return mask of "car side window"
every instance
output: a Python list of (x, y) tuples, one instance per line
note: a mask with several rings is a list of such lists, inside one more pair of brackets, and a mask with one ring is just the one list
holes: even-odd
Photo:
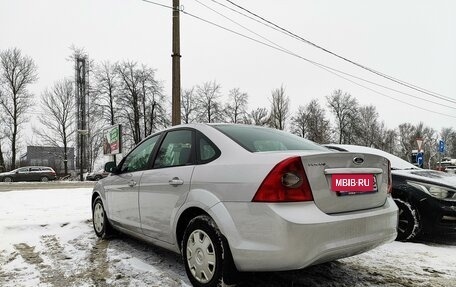
[(40, 171), (40, 168), (32, 168), (34, 167), (30, 168), (31, 173), (32, 172), (36, 172)]
[(20, 173), (28, 173), (29, 172), (29, 168), (21, 168), (17, 170), (19, 174)]
[(192, 148), (192, 130), (178, 130), (168, 132), (161, 145), (156, 157), (153, 167), (156, 168), (160, 168), (178, 166), (188, 165), (193, 163)]
[(201, 134), (198, 134), (198, 140), (197, 140), (199, 151), (199, 155), (198, 162), (204, 164), (216, 159), (220, 155), (220, 151), (211, 141)]
[(149, 168), (148, 164), (153, 150), (156, 143), (159, 138), (159, 134), (155, 136), (148, 139), (143, 142), (132, 151), (126, 158), (122, 165), (121, 170), (120, 168), (121, 173), (138, 171), (143, 170)]

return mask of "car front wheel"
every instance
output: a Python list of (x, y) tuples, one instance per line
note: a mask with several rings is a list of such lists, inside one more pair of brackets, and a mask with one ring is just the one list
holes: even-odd
[(13, 182), (13, 179), (10, 177), (5, 177), (3, 181), (6, 182)]
[(226, 281), (226, 275), (224, 280), (224, 274), (229, 274), (233, 274), (235, 268), (234, 267), (228, 245), (225, 241), (214, 221), (208, 215), (202, 215), (196, 217), (190, 221), (184, 233), (182, 244), (182, 254), (187, 274), (193, 286), (205, 287), (222, 286), (222, 282)]
[(104, 207), (102, 201), (100, 197), (97, 197), (94, 202), (92, 207), (93, 223), (94, 230), (97, 236), (104, 239), (109, 237), (113, 235), (113, 230), (107, 218)]
[(399, 220), (397, 230), (398, 234), (396, 240), (401, 241), (407, 241), (411, 240), (416, 237), (419, 233), (421, 229), (421, 225), (420, 218), (419, 214), (415, 207), (414, 207), (409, 203), (405, 201), (398, 199), (394, 199), (396, 204), (399, 209)]

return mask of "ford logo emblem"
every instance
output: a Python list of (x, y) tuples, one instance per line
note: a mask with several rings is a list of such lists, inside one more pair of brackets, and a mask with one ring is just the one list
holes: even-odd
[(358, 164), (358, 165), (363, 163), (364, 161), (364, 159), (360, 157), (356, 157), (353, 159), (353, 163)]

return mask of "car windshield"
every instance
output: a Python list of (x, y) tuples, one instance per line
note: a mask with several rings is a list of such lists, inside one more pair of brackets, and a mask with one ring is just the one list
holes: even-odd
[(328, 151), (328, 149), (308, 140), (286, 132), (274, 129), (255, 126), (241, 125), (226, 125), (223, 124), (219, 125), (211, 125), (229, 137), (247, 150), (251, 152), (283, 151), (294, 150), (313, 150)]

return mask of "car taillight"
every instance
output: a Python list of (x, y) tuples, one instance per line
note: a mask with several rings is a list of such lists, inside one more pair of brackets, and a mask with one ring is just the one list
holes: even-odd
[(292, 157), (284, 160), (277, 164), (265, 178), (257, 191), (252, 201), (255, 202), (286, 202), (309, 201), (313, 200), (312, 192), (306, 175), (300, 157)]
[(390, 194), (392, 193), (392, 182), (391, 167), (391, 163), (388, 159), (388, 186), (387, 193)]

